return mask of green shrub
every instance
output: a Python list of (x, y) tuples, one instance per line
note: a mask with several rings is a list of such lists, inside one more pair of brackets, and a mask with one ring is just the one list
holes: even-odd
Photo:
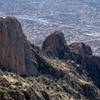
[(0, 86), (0, 93), (6, 93), (10, 90), (8, 88)]
[(17, 86), (22, 86), (22, 82), (19, 80), (14, 84)]

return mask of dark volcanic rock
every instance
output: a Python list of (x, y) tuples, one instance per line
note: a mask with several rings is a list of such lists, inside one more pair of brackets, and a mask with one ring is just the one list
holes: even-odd
[(49, 55), (55, 57), (57, 57), (61, 59), (64, 58), (65, 49), (66, 47), (66, 43), (65, 38), (63, 33), (59, 31), (55, 31), (55, 32), (47, 37), (43, 43), (43, 46), (42, 47), (45, 52)]
[(2, 66), (1, 69), (4, 70), (13, 72), (17, 73), (21, 75), (32, 75), (37, 73), (37, 71), (34, 65), (33, 64), (32, 60), (33, 58), (32, 59), (31, 46), (29, 42), (28, 42), (24, 34), (23, 33), (21, 26), (18, 20), (14, 17), (7, 17), (5, 18), (0, 18), (0, 65)]
[(92, 55), (92, 51), (90, 47), (89, 46), (84, 44), (85, 43), (73, 43), (69, 46), (72, 51), (73, 51), (77, 54), (79, 54), (83, 56), (86, 55)]

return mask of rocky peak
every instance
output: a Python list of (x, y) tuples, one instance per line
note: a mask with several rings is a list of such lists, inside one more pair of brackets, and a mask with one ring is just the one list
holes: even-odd
[(1, 69), (8, 71), (14, 72), (19, 74), (22, 75), (32, 75), (37, 73), (37, 71), (34, 65), (33, 64), (32, 59), (31, 46), (30, 44), (23, 33), (20, 22), (14, 17), (8, 17), (4, 18), (0, 18), (0, 65), (2, 66)]
[(89, 48), (89, 46), (84, 44), (85, 43), (75, 43), (77, 42), (73, 43), (69, 46), (72, 51), (77, 54), (79, 54), (83, 56), (88, 55), (92, 55), (92, 51), (90, 46)]
[(60, 59), (64, 57), (65, 48), (67, 47), (65, 47), (66, 43), (65, 38), (63, 32), (57, 31), (55, 31), (55, 32), (51, 34), (47, 37), (43, 43), (42, 49), (49, 55), (51, 55), (51, 56), (60, 58)]

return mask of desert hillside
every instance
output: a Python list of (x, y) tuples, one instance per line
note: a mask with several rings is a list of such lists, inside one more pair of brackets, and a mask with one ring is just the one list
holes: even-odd
[(91, 47), (81, 42), (75, 42), (69, 45), (67, 43), (63, 32), (59, 31), (56, 31), (47, 36), (43, 43), (41, 48), (40, 48), (34, 44), (27, 40), (27, 38), (24, 34), (21, 24), (17, 18), (13, 17), (7, 17), (5, 18), (1, 17), (0, 20), (0, 100), (100, 100), (100, 57), (94, 55), (91, 49)]

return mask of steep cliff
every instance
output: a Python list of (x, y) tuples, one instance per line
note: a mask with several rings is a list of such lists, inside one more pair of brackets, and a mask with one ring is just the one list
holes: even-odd
[(4, 70), (14, 72), (21, 75), (32, 75), (37, 74), (36, 66), (33, 65), (33, 61), (32, 60), (33, 58), (31, 50), (31, 46), (30, 44), (23, 33), (20, 22), (14, 17), (8, 17), (4, 18), (0, 18), (0, 61), (1, 69)]

